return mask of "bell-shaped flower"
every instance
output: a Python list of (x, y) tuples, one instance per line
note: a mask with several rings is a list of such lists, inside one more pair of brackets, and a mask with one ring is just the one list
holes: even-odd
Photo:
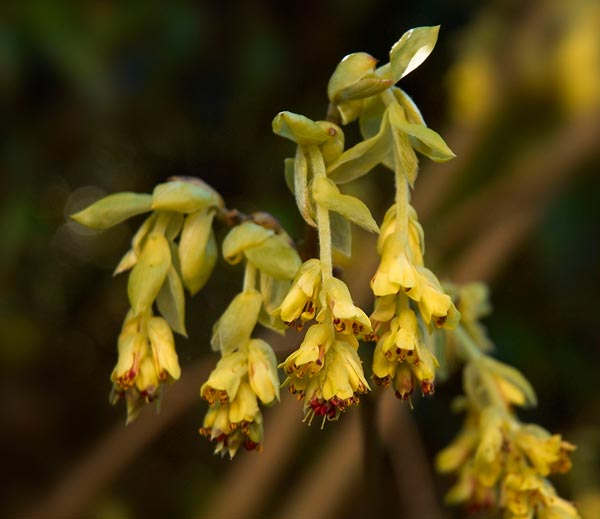
[(208, 380), (201, 387), (200, 394), (211, 406), (217, 402), (223, 405), (235, 398), (243, 378), (248, 373), (248, 357), (246, 352), (240, 351), (236, 351), (222, 357), (217, 364), (209, 376)]
[(291, 325), (311, 320), (315, 317), (322, 274), (321, 263), (318, 259), (311, 259), (302, 264), (293, 281), (290, 290), (277, 311), (282, 321)]
[(571, 465), (568, 454), (575, 449), (574, 445), (562, 440), (561, 435), (552, 435), (544, 429), (535, 425), (527, 425), (520, 428), (514, 438), (514, 443), (527, 457), (531, 464), (541, 476), (546, 476), (555, 472), (566, 472), (570, 469)]
[[(360, 336), (368, 335), (371, 331), (371, 324), (367, 315), (361, 309), (354, 305), (349, 291), (347, 285), (339, 279), (331, 277), (324, 282), (323, 288), (328, 306), (331, 311), (334, 326), (338, 332)], [(319, 316), (316, 317), (319, 321)]]
[(227, 452), (232, 459), (242, 444), (247, 450), (260, 449), (262, 440), (262, 415), (259, 409), (255, 393), (247, 382), (241, 382), (235, 396), (232, 400), (222, 404), (216, 401), (209, 409), (199, 433), (216, 442), (215, 453), (223, 455)]
[(148, 336), (153, 354), (156, 371), (161, 382), (178, 380), (181, 374), (181, 370), (178, 361), (173, 334), (166, 320), (160, 317), (154, 317), (148, 320), (147, 326)]
[(270, 345), (261, 339), (251, 339), (248, 345), (248, 375), (249, 383), (252, 389), (261, 401), (263, 403), (268, 405), (279, 399), (279, 390), (280, 384), (277, 372), (277, 362), (273, 351)]
[(371, 286), (373, 291), (376, 296), (384, 296), (399, 293), (401, 290), (407, 293), (413, 299), (418, 300), (419, 296), (419, 275), (407, 252), (406, 241), (399, 238), (396, 234), (389, 235), (383, 245), (381, 261), (376, 272), (371, 281)]
[(148, 346), (145, 334), (135, 331), (121, 333), (118, 340), (118, 358), (117, 363), (111, 375), (111, 379), (115, 384), (118, 392), (125, 391), (133, 386), (139, 374), (141, 361), (148, 355)]
[(421, 290), (418, 302), (420, 312), (426, 324), (432, 322), (438, 327), (443, 327), (449, 329), (453, 329), (458, 323), (460, 319), (460, 314), (456, 308), (449, 295), (445, 294), (436, 276), (428, 269), (423, 267), (419, 269)]

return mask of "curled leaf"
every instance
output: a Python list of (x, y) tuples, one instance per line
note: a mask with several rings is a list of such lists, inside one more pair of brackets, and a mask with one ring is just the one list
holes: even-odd
[(341, 61), (336, 68), (329, 81), (327, 89), (328, 98), (333, 102), (341, 100), (340, 96), (343, 91), (351, 87), (360, 81), (366, 75), (373, 72), (377, 61), (372, 55), (362, 52), (347, 55)]
[(329, 138), (327, 132), (320, 127), (317, 123), (304, 116), (290, 112), (286, 111), (279, 113), (273, 120), (272, 125), (273, 133), (289, 139), (301, 145), (323, 145)]

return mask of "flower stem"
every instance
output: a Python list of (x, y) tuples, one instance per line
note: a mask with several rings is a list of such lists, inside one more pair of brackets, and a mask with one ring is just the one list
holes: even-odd
[(248, 261), (247, 260), (245, 268), (243, 286), (243, 291), (247, 292), (256, 288), (257, 269), (253, 264)]
[[(317, 225), (319, 238), (320, 258), (322, 266), (322, 278), (323, 282), (332, 277), (333, 262), (332, 259), (332, 243), (331, 234), (329, 213), (328, 209), (317, 203), (316, 205), (317, 221)], [(326, 177), (326, 172), (322, 156), (319, 150), (316, 146), (309, 146), (309, 155), (311, 162), (314, 178), (318, 178), (319, 176)]]

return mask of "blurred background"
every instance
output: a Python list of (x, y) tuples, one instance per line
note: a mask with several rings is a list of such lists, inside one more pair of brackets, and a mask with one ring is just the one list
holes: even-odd
[[(1, 455), (6, 476), (0, 490), (0, 516), (120, 518), (155, 517), (367, 517), (384, 507), (405, 518), (463, 517), (465, 512), (441, 507), (442, 498), (453, 479), (432, 475), (432, 458), (460, 428), (461, 417), (450, 415), (450, 400), (461, 391), (459, 375), (438, 386), (434, 398), (416, 398), (413, 412), (402, 402), (374, 397), (362, 413), (355, 408), (323, 430), (301, 424), (301, 405), (284, 395), (280, 405), (266, 411), (265, 451), (241, 453), (231, 462), (212, 456), (213, 446), (197, 434), (206, 408), (197, 391), (217, 359), (208, 346), (210, 328), (240, 284), (242, 272), (221, 262), (207, 287), (187, 305), (189, 340), (177, 338), (183, 379), (166, 392), (160, 415), (147, 408), (137, 422), (125, 428), (125, 408), (108, 405), (109, 377), (116, 358), (116, 338), (127, 307), (126, 278), (110, 276), (140, 221), (133, 220), (103, 233), (88, 231), (68, 221), (68, 215), (108, 193), (127, 190), (147, 192), (171, 175), (200, 176), (222, 193), (229, 206), (248, 212), (266, 210), (278, 216), (293, 237), (305, 232), (283, 178), (283, 159), (294, 152), (290, 143), (271, 134), (271, 119), (283, 109), (320, 119), (326, 115), (326, 82), (339, 60), (349, 52), (366, 51), (385, 62), (390, 47), (409, 27), (442, 24), (437, 46), (427, 61), (400, 83), (421, 109), (427, 123), (444, 137), (458, 158), (441, 166), (423, 158), (413, 200), (426, 230), (427, 261), (440, 276), (459, 281), (483, 279), (491, 283), (494, 312), (486, 321), (498, 357), (524, 372), (539, 393), (539, 407), (519, 415), (577, 443), (572, 473), (554, 480), (562, 495), (578, 502), (583, 517), (600, 517), (600, 420), (598, 307), (600, 283), (600, 4), (593, 0), (394, 1), (212, 2), (91, 1), (74, 3), (25, 0), (3, 4), (0, 22), (0, 331)], [(366, 254), (373, 239), (357, 230), (354, 246), (358, 259), (344, 263), (358, 299), (369, 312), (368, 283), (376, 264)], [(389, 202), (391, 176), (383, 170), (351, 185), (380, 219)], [(282, 355), (298, 340), (290, 336), (279, 347)], [(346, 134), (350, 144), (358, 139), (354, 127)]]

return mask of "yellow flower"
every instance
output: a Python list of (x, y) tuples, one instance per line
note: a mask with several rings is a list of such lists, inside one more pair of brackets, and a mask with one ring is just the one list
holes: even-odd
[(522, 451), (523, 451), (534, 468), (540, 475), (545, 476), (555, 472), (566, 472), (570, 469), (571, 464), (567, 454), (574, 450), (575, 446), (563, 440), (560, 435), (551, 435), (544, 429), (535, 425), (525, 425), (519, 429), (514, 438), (515, 445)]
[[(336, 331), (347, 334), (351, 333), (358, 336), (363, 336), (371, 333), (371, 324), (367, 315), (361, 309), (354, 305), (350, 293), (346, 284), (342, 281), (336, 278), (330, 277), (324, 283), (323, 290), (325, 294), (327, 305), (331, 311), (333, 321)], [(321, 321), (323, 314), (319, 314), (316, 319)]]
[(406, 244), (405, 240), (400, 239), (396, 234), (391, 234), (385, 241), (382, 248), (381, 261), (376, 272), (371, 281), (371, 286), (373, 291), (376, 296), (384, 296), (392, 294), (396, 294), (402, 290), (410, 295), (411, 298), (418, 299), (419, 280), (419, 276), (417, 271), (407, 252)]
[(295, 394), (298, 393), (299, 398), (303, 397), (308, 383), (307, 379), (319, 372), (322, 368), (324, 364), (325, 355), (333, 343), (334, 339), (330, 326), (326, 324), (314, 324), (307, 331), (303, 341), (298, 349), (293, 352), (279, 367), (283, 367), (287, 377), (282, 386), (289, 386), (289, 391)]
[(261, 445), (263, 433), (262, 416), (257, 403), (255, 394), (247, 382), (243, 382), (239, 387), (234, 399), (229, 402), (222, 404), (217, 402), (208, 409), (200, 433), (216, 443), (215, 454), (229, 454), (230, 458), (234, 457), (241, 444), (248, 450), (261, 450)]
[(291, 326), (301, 326), (301, 323), (311, 320), (315, 317), (317, 303), (321, 281), (322, 274), (320, 261), (316, 259), (312, 259), (305, 262), (300, 268), (293, 281), (287, 296), (284, 299), (278, 311), (280, 318)]
[(277, 373), (277, 365), (275, 356), (271, 347), (264, 340), (258, 339), (251, 339), (248, 345), (248, 375), (250, 386), (261, 401), (265, 404), (270, 404), (279, 399), (279, 379)]
[(247, 353), (240, 351), (236, 351), (221, 358), (207, 380), (202, 386), (200, 391), (201, 395), (211, 406), (217, 402), (224, 406), (229, 401), (235, 398), (243, 377), (245, 376), (248, 370), (248, 362)]
[[(436, 326), (451, 329), (457, 325), (460, 319), (460, 314), (449, 296), (443, 292), (443, 290), (435, 275), (429, 269), (423, 268), (419, 268), (420, 280), (420, 298), (417, 299), (420, 312), (426, 324), (433, 322)], [(413, 297), (411, 293), (409, 297)]]
[(155, 369), (161, 382), (169, 381), (171, 382), (180, 378), (181, 370), (178, 362), (178, 358), (175, 350), (175, 346), (173, 334), (166, 320), (160, 317), (154, 317), (149, 320), (147, 325), (148, 331), (148, 336), (152, 350)]
[(504, 421), (501, 412), (498, 408), (490, 406), (482, 411), (480, 418), (480, 424), (481, 438), (474, 457), (474, 469), (479, 480), (484, 486), (491, 487), (496, 483), (502, 471), (503, 459), (503, 454), (502, 450), (504, 439), (503, 428), (504, 430)]

